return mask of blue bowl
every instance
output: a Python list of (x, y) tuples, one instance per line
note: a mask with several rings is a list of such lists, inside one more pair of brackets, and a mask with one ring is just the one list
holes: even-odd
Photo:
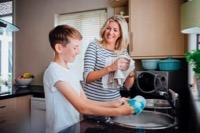
[(143, 69), (148, 70), (156, 70), (158, 68), (158, 64), (159, 60), (157, 59), (145, 59), (141, 61), (142, 63), (142, 65)]
[(167, 59), (160, 61), (159, 61), (158, 65), (159, 63), (159, 70), (164, 71), (175, 71), (180, 69), (181, 67), (181, 61), (174, 59), (169, 59), (171, 58)]

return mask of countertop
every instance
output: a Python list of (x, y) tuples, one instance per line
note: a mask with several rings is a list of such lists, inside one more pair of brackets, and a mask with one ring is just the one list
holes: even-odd
[[(44, 91), (43, 86), (37, 85), (32, 85), (25, 87), (15, 86), (11, 86), (13, 87), (5, 86), (8, 87), (8, 91), (4, 92), (6, 93), (0, 94), (0, 100), (11, 98), (17, 97), (20, 96), (28, 95), (32, 95), (36, 97), (44, 97)], [(0, 87), (2, 87), (1, 85)], [(4, 85), (3, 87), (5, 87)]]
[[(153, 130), (131, 129), (122, 127), (115, 125), (107, 125), (103, 123), (98, 123), (94, 121), (86, 120), (84, 120), (79, 123), (76, 124), (71, 127), (64, 130), (60, 133), (108, 133), (118, 132), (119, 133), (121, 132), (126, 133), (175, 133), (174, 131), (170, 131), (173, 129), (163, 130)], [(187, 97), (189, 92), (189, 97), (188, 102), (186, 101), (183, 103), (186, 107), (182, 109), (181, 108), (182, 112), (180, 118), (182, 118), (188, 116), (187, 119), (184, 119), (180, 121), (185, 121), (184, 123), (187, 121), (186, 125), (183, 125), (183, 127), (188, 126), (188, 132), (199, 133), (200, 131), (200, 96), (198, 96), (198, 94), (197, 89), (193, 88), (190, 88), (187, 94), (186, 93)], [(17, 97), (27, 95), (32, 95), (35, 97), (44, 97), (44, 91), (43, 86), (37, 85), (33, 85), (23, 88), (18, 86), (14, 86), (10, 87), (9, 92), (10, 93), (0, 94), (0, 100)], [(189, 112), (187, 112), (183, 111), (189, 106)], [(187, 127), (183, 130), (186, 131)]]
[(88, 120), (82, 120), (82, 121), (60, 132), (61, 133), (176, 133), (175, 129), (169, 128), (171, 129), (154, 130), (137, 129), (135, 129), (127, 128), (112, 124), (99, 123), (94, 121)]

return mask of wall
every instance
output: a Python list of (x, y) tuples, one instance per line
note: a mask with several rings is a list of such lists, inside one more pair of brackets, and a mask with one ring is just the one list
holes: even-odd
[(14, 55), (15, 53), (14, 62), (15, 66), (14, 67), (14, 75), (15, 77), (25, 72), (30, 72), (34, 74), (35, 78), (32, 84), (37, 85), (42, 85), (42, 79), (43, 73), (46, 67), (47, 67), (53, 56), (53, 52), (49, 45), (48, 38), (48, 34), (50, 30), (54, 27), (54, 19), (57, 14), (65, 13), (76, 12), (95, 9), (106, 8), (108, 9), (108, 14), (113, 14), (113, 9), (109, 5), (108, 0), (36, 0), (38, 1), (32, 0), (15, 0), (15, 12), (16, 16), (15, 17), (16, 25), (20, 27), (20, 31), (16, 32), (15, 39), (16, 37), (16, 42), (14, 48)]

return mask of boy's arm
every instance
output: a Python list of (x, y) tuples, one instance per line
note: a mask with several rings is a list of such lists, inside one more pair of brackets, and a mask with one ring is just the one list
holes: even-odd
[[(94, 102), (89, 102), (85, 96), (84, 95), (83, 98), (81, 93), (81, 96), (80, 97), (68, 83), (61, 81), (57, 81), (59, 82), (56, 82), (55, 86), (64, 96), (80, 113), (91, 115), (95, 115), (110, 116), (125, 115), (129, 115), (133, 113), (133, 109), (126, 103), (124, 105), (117, 107), (119, 108), (110, 107), (100, 106)], [(84, 92), (80, 92), (82, 93)]]
[(88, 99), (87, 98), (87, 97), (84, 92), (85, 91), (81, 90), (81, 97), (87, 101), (88, 103), (92, 103), (96, 104), (100, 106), (109, 107), (118, 107), (122, 105), (126, 102), (127, 102), (128, 99), (126, 98), (120, 98), (120, 99), (108, 102), (103, 102), (95, 101)]

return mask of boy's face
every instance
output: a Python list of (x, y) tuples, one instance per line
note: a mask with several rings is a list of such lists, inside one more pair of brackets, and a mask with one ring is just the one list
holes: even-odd
[(80, 53), (80, 50), (81, 40), (79, 40), (71, 38), (70, 41), (70, 43), (65, 46), (63, 46), (61, 54), (63, 58), (63, 59), (66, 63), (71, 62), (73, 62), (74, 61), (76, 56)]

